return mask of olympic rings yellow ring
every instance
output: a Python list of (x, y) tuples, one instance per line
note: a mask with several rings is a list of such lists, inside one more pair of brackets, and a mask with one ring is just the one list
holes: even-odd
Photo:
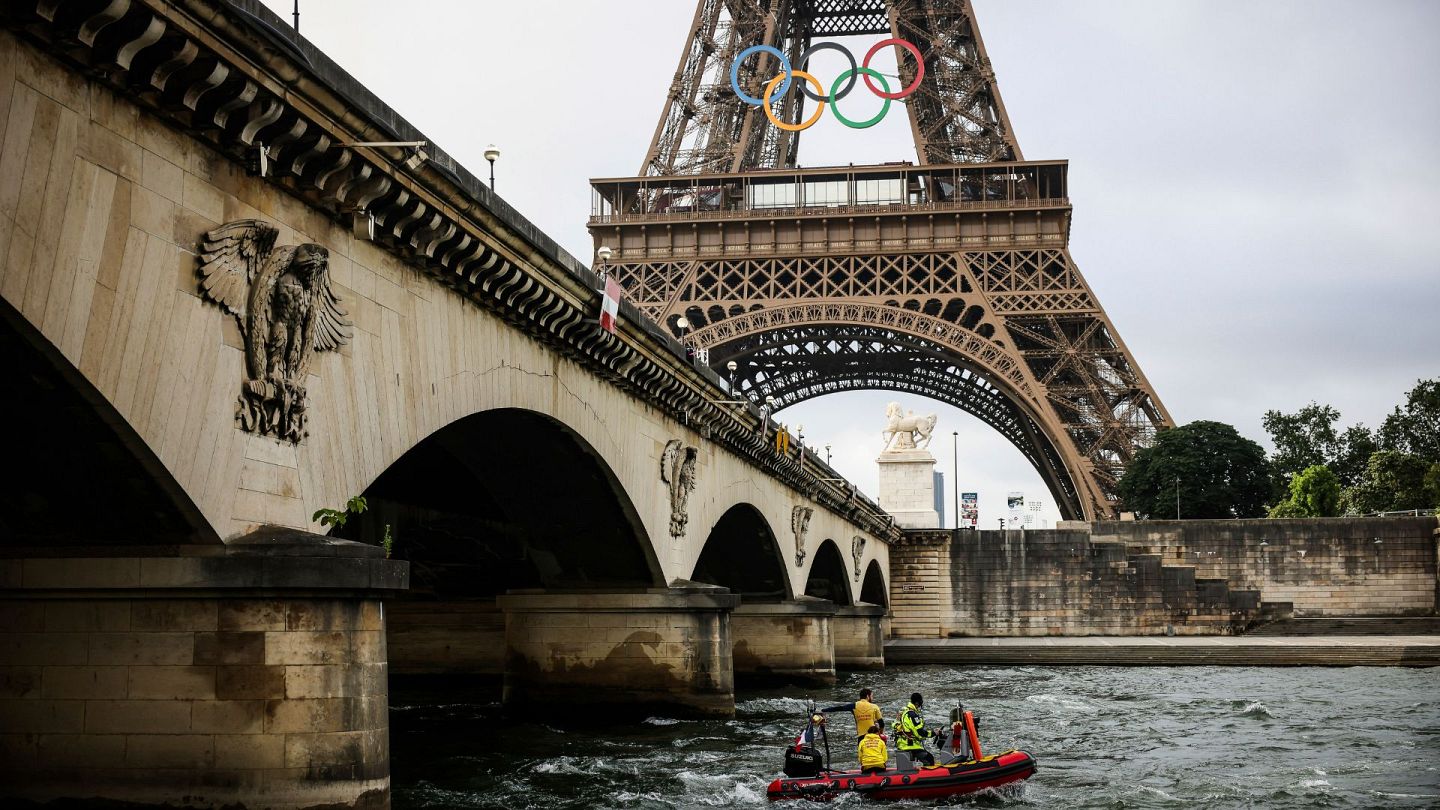
[[(821, 102), (817, 104), (814, 114), (807, 120), (799, 124), (787, 124), (779, 120), (775, 114), (771, 102), (771, 97), (776, 87), (781, 81), (786, 79), (786, 75), (782, 72), (768, 82), (762, 95), (763, 102), (762, 107), (769, 121), (778, 128), (785, 131), (796, 132), (805, 130), (817, 123), (825, 108), (825, 104)], [(816, 90), (818, 94), (823, 95), (825, 90), (816, 77), (804, 71), (798, 70), (792, 70), (793, 75), (809, 82)]]

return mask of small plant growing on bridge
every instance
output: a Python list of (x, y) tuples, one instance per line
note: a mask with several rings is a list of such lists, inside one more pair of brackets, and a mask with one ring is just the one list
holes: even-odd
[(317, 522), (324, 526), (343, 527), (350, 516), (363, 513), (368, 507), (365, 497), (356, 495), (348, 500), (344, 510), (324, 508), (317, 510), (312, 517), (312, 521)]
[[(362, 496), (354, 496), (348, 500), (344, 510), (325, 508), (317, 510), (312, 517), (312, 521), (317, 522), (324, 526), (343, 527), (350, 516), (361, 514), (368, 509), (367, 500)], [(391, 524), (385, 524), (381, 544), (387, 558), (392, 556), (394, 539)]]

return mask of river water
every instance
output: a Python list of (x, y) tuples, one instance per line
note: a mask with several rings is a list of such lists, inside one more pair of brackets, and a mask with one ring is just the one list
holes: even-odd
[[(505, 720), (493, 701), (454, 702), (454, 691), (437, 700), (397, 689), (391, 696), (392, 782), (395, 808), (672, 808), (765, 806), (765, 786), (778, 775), (782, 750), (803, 722), (807, 696), (824, 705), (849, 701), (861, 686), (872, 686), (889, 722), (912, 690), (924, 692), (931, 724), (938, 723), (959, 698), (982, 719), (981, 739), (987, 753), (1017, 747), (1036, 756), (1040, 770), (1026, 783), (954, 802), (975, 807), (1207, 808), (1440, 807), (1440, 669), (986, 667), (910, 666), (843, 675), (834, 689), (741, 691), (734, 720), (686, 721), (654, 716), (642, 723), (583, 729)], [(854, 762), (849, 713), (834, 718), (835, 761)], [(829, 807), (858, 807), (859, 797), (846, 796)]]

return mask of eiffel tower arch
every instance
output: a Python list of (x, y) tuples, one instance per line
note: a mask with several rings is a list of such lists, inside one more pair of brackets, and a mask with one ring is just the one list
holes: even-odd
[[(641, 171), (635, 177), (594, 179), (590, 228), (595, 244), (612, 248), (607, 267), (639, 308), (689, 345), (708, 350), (708, 362), (725, 377), (733, 360), (736, 390), (757, 401), (773, 396), (781, 407), (840, 390), (882, 389), (915, 393), (952, 404), (996, 428), (1035, 466), (1066, 519), (1097, 519), (1116, 512), (1116, 483), (1134, 454), (1172, 421), (1068, 252), (1071, 212), (1066, 161), (1026, 161), (1015, 138), (969, 0), (698, 0), (694, 21)], [(776, 48), (800, 71), (804, 53), (823, 38), (877, 35), (898, 38), (917, 46), (925, 71), (906, 105), (918, 162), (798, 169), (799, 132), (777, 126), (731, 90), (731, 64), (754, 44)], [(779, 60), (764, 51), (740, 63), (738, 86), (756, 98), (780, 71)], [(809, 116), (806, 96), (794, 88), (772, 106), (775, 120), (794, 127)], [(909, 87), (917, 77), (917, 61), (896, 44), (900, 85)]]

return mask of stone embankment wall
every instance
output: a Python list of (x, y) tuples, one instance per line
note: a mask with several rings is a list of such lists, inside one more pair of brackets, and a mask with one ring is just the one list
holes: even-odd
[(1407, 616), (1435, 614), (1437, 603), (1437, 519), (1430, 517), (1210, 521), (1098, 522), (1091, 526), (1092, 540), (1122, 542), (1132, 549), (1160, 555), (1164, 563), (1193, 566), (1198, 578), (1225, 579), (1233, 587), (1259, 589), (1265, 602), (1291, 602), (1296, 616)]
[(1271, 611), (1302, 616), (1398, 616), (1435, 614), (1437, 601), (1437, 524), (1434, 518), (1073, 523), (1064, 529), (1039, 531), (912, 531), (892, 552), (892, 636), (902, 638), (973, 636), (1220, 634), (1241, 631), (1261, 618), (1263, 601)]

